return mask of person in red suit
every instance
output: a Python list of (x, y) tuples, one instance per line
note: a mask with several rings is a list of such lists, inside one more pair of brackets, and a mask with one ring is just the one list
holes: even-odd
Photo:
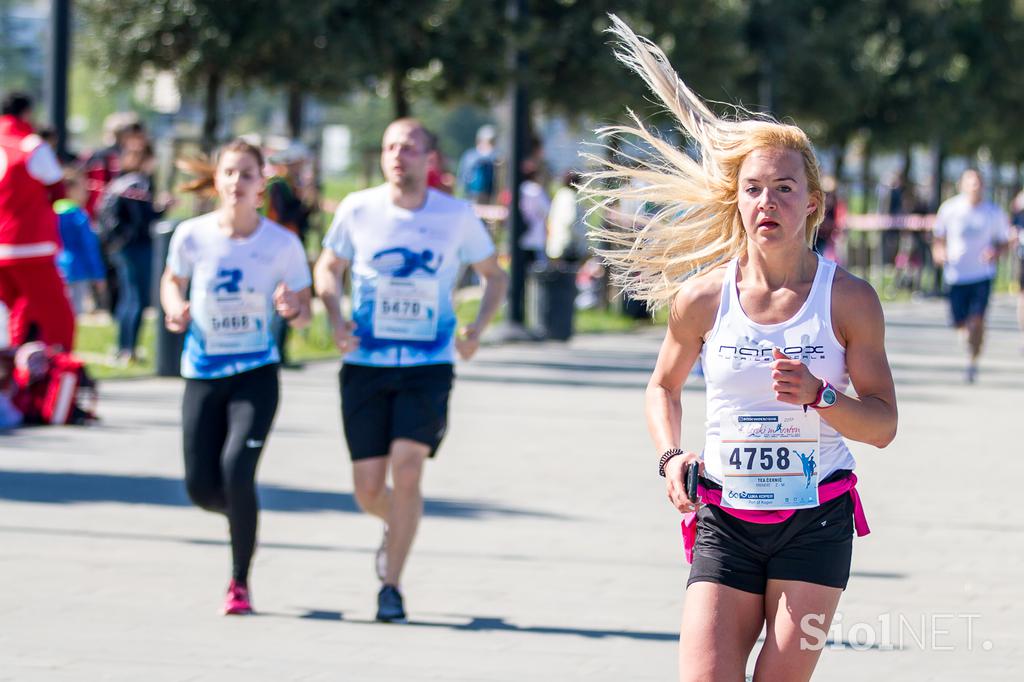
[(60, 247), (57, 218), (52, 208), (53, 200), (59, 197), (62, 184), (62, 170), (52, 149), (35, 133), (30, 121), (32, 98), (20, 93), (10, 93), (3, 99), (0, 120), (0, 299), (8, 308), (10, 344), (16, 347), (27, 341), (38, 340), (50, 346), (57, 345), (69, 352), (73, 347), (74, 317), (55, 261)]

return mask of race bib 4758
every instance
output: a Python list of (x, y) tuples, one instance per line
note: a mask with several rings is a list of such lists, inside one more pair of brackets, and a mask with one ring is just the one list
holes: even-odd
[(820, 450), (820, 418), (817, 412), (792, 411), (736, 412), (724, 415), (721, 422), (720, 459), (723, 481), (722, 505), (738, 509), (759, 510), (794, 509), (818, 506), (818, 474), (817, 461)]

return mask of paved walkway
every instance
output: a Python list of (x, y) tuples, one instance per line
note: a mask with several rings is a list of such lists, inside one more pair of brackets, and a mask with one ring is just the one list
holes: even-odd
[[(570, 343), (485, 348), (475, 362), (461, 367), (452, 407), (451, 434), (426, 477), (427, 513), (405, 582), (411, 626), (373, 624), (376, 584), (371, 563), (381, 527), (356, 512), (347, 458), (341, 442), (333, 362), (284, 374), (284, 404), (260, 472), (263, 521), (252, 586), (260, 617), (227, 619), (216, 615), (229, 572), (224, 520), (189, 506), (181, 485), (178, 416), (181, 382), (156, 378), (104, 384), (102, 427), (24, 430), (0, 439), (0, 680), (258, 680), (633, 681), (674, 679), (678, 621), (687, 570), (678, 541), (678, 516), (666, 501), (643, 423), (642, 395), (662, 331), (583, 337)], [(1016, 610), (1023, 601), (1024, 517), (1019, 499), (1024, 470), (1020, 439), (1024, 365), (1009, 298), (995, 305), (989, 349), (978, 385), (964, 387), (962, 355), (938, 302), (889, 306), (889, 347), (900, 399), (900, 434), (885, 452), (855, 444), (872, 535), (856, 542), (853, 580), (840, 606), (840, 621), (819, 667), (819, 680), (1021, 680), (1024, 636)], [(699, 448), (704, 396), (698, 383), (684, 392), (684, 445)]]

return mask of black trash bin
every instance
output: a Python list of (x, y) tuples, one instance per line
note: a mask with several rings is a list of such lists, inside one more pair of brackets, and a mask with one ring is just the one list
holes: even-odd
[(536, 312), (535, 323), (541, 336), (547, 339), (565, 341), (570, 339), (573, 333), (573, 326), (577, 293), (576, 279), (577, 271), (575, 266), (562, 263), (548, 263), (541, 266), (535, 266), (530, 273), (535, 283), (536, 297)]
[(180, 376), (180, 361), (185, 334), (176, 334), (167, 330), (163, 322), (164, 314), (160, 300), (160, 280), (164, 271), (172, 235), (179, 221), (162, 220), (153, 224), (151, 231), (153, 246), (153, 294), (152, 299), (157, 314), (155, 329), (155, 352), (154, 367), (157, 376)]

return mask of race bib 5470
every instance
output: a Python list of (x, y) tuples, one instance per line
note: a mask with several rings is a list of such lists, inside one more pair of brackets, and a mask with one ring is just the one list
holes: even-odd
[(376, 294), (374, 302), (373, 329), (374, 336), (381, 339), (424, 341), (431, 341), (436, 338), (438, 322), (439, 287), (438, 280), (423, 278), (400, 278), (383, 276), (378, 278)]

